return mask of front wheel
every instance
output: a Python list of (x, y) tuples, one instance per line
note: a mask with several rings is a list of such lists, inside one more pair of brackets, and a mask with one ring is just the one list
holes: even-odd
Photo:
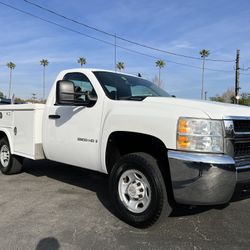
[(110, 180), (109, 184), (110, 188), (110, 198), (111, 196), (115, 208), (119, 217), (130, 225), (141, 228), (149, 227), (155, 223), (160, 217), (165, 218), (170, 214), (172, 210), (168, 202), (166, 188), (162, 175), (157, 162), (151, 155), (144, 153), (132, 153), (122, 157), (115, 165), (110, 175)]
[(8, 144), (8, 139), (5, 137), (0, 140), (0, 169), (3, 174), (7, 175), (20, 173), (22, 170), (22, 164), (23, 158), (18, 156), (12, 155), (10, 149), (9, 142)]

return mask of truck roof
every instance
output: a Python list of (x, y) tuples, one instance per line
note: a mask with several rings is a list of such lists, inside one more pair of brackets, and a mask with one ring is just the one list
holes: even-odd
[(62, 71), (62, 73), (76, 72), (80, 72), (84, 73), (89, 72), (102, 71), (114, 73), (117, 73), (130, 76), (141, 78), (144, 78), (142, 77), (138, 77), (137, 75), (125, 73), (123, 72), (111, 70), (104, 69), (92, 68), (74, 68), (70, 69), (67, 69)]

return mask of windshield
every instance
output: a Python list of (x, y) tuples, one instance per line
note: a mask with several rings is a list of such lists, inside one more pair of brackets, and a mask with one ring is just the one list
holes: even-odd
[(151, 82), (141, 78), (130, 76), (122, 74), (102, 71), (93, 72), (100, 83), (106, 94), (110, 98), (114, 100), (142, 100), (148, 97), (170, 97), (170, 95), (155, 84)]

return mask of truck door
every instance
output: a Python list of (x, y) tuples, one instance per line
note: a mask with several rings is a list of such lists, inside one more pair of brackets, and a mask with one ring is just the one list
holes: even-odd
[[(82, 73), (75, 72), (73, 73), (69, 73), (64, 76), (64, 80), (69, 80), (74, 82), (75, 91), (83, 92), (84, 91), (88, 91), (93, 95), (97, 95), (97, 101), (88, 107), (84, 106), (60, 105), (52, 105), (48, 108), (47, 119), (44, 134), (45, 153), (48, 159), (73, 165), (95, 170), (100, 169), (99, 146), (100, 129), (102, 114), (102, 110), (103, 106), (101, 98), (98, 97), (94, 88), (88, 77)], [(85, 95), (80, 94), (77, 97), (79, 102), (85, 99)]]

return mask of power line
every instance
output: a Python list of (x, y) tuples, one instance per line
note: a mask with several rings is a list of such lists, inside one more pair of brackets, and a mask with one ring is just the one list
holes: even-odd
[[(178, 62), (163, 58), (167, 63), (172, 63), (178, 65), (187, 67), (192, 68), (199, 69), (199, 70), (203, 68), (198, 66), (192, 65), (185, 63)], [(124, 50), (135, 53), (152, 58), (158, 60), (161, 58), (144, 53), (136, 51), (132, 49), (129, 49), (118, 45), (116, 46)], [(229, 73), (233, 73), (236, 71), (232, 70), (226, 70), (210, 68), (205, 67), (204, 69), (208, 70), (209, 71), (222, 72)], [(250, 75), (250, 74), (244, 74), (246, 75)]]
[[(57, 23), (44, 18), (42, 18), (29, 12), (25, 11), (0, 1), (0, 4), (5, 5), (5, 6), (15, 10), (24, 14), (28, 15), (45, 22), (52, 24), (61, 28), (84, 36), (98, 41), (109, 45), (114, 46), (114, 44), (105, 40), (97, 38), (93, 36), (91, 36), (73, 29)], [(126, 48), (122, 46), (118, 45), (116, 45), (116, 47), (129, 51), (135, 53), (152, 58), (157, 59), (159, 59), (159, 57), (152, 56), (148, 54), (140, 52), (137, 51), (132, 49)]]
[[(91, 36), (73, 29), (59, 24), (55, 22), (45, 19), (26, 11), (20, 9), (0, 1), (0, 4), (5, 5), (5, 6), (15, 10), (24, 14), (28, 15), (45, 22), (52, 24), (61, 28), (84, 36), (98, 41), (109, 45), (114, 46), (114, 44), (105, 40), (97, 38), (93, 36)], [(139, 52), (135, 50), (123, 47), (124, 46), (117, 45), (115, 46), (124, 50), (139, 54), (145, 56), (156, 59), (159, 59), (159, 57), (153, 56), (150, 55), (145, 53)]]
[(37, 7), (41, 9), (51, 13), (67, 20), (71, 21), (75, 23), (86, 27), (90, 29), (94, 30), (98, 32), (100, 32), (109, 36), (114, 36), (114, 34), (106, 32), (106, 31), (101, 30), (97, 28), (83, 23), (73, 19), (60, 14), (56, 12), (39, 5), (35, 3), (25, 0), (24, 1), (29, 4)]
[[(54, 11), (42, 6), (35, 3), (31, 2), (27, 0), (23, 0), (27, 3), (43, 10), (51, 13), (55, 15), (77, 24), (88, 28), (104, 34), (126, 42), (152, 50), (172, 55), (191, 59), (202, 60), (200, 57), (189, 56), (187, 55), (176, 53), (157, 48), (144, 44), (134, 41), (116, 35), (97, 28), (93, 26), (88, 25), (84, 23), (68, 17), (64, 15), (58, 13)], [(235, 60), (227, 60), (215, 59), (211, 59), (207, 58), (206, 60), (208, 61), (225, 62), (235, 62)]]
[[(129, 43), (133, 44), (149, 49), (164, 53), (169, 54), (175, 56), (177, 56), (191, 59), (202, 60), (200, 57), (189, 56), (168, 51), (156, 48), (143, 44), (137, 42), (131, 41), (127, 39), (117, 36), (118, 39), (125, 41)], [(224, 62), (235, 62), (235, 60), (228, 60), (212, 59), (206, 59), (206, 61)]]
[[(52, 24), (61, 28), (84, 36), (98, 41), (109, 45), (114, 46), (114, 44), (105, 40), (94, 37), (70, 28), (59, 24), (55, 22), (45, 19), (26, 11), (20, 9), (0, 1), (0, 4), (5, 5), (5, 6), (15, 10), (24, 14), (28, 15), (45, 22)], [(140, 52), (137, 51), (132, 49), (126, 48), (122, 46), (118, 45), (115, 46), (124, 50), (139, 54), (145, 56), (156, 59), (159, 59), (159, 57), (152, 56), (148, 54)]]
[[(199, 70), (203, 68), (202, 67), (191, 65), (184, 63), (177, 62), (173, 61), (167, 59), (166, 62), (173, 63), (179, 65), (188, 67), (192, 68), (199, 69)], [(232, 73), (235, 71), (231, 70), (225, 70), (210, 68), (205, 67), (204, 69), (211, 71), (222, 72), (227, 72)]]
[(246, 68), (240, 68), (240, 70), (244, 71), (248, 71), (250, 68), (250, 67)]
[[(114, 44), (105, 40), (97, 38), (75, 30), (65, 26), (61, 25), (57, 23), (38, 16), (26, 11), (20, 9), (0, 1), (0, 4), (15, 10), (24, 14), (28, 15), (45, 22), (51, 24), (52, 24), (61, 28), (78, 34), (84, 36), (98, 41), (109, 45), (114, 46)], [(157, 60), (161, 58), (151, 55), (141, 52), (131, 49), (121, 46), (116, 44), (116, 47), (134, 53), (148, 57)], [(165, 60), (166, 62), (191, 68), (200, 69), (201, 69), (201, 67), (188, 64), (184, 63), (182, 63), (166, 59)], [(235, 72), (233, 71), (227, 70), (223, 70), (210, 68), (205, 68), (205, 69), (210, 71), (225, 72)]]
[(248, 71), (250, 68), (250, 67), (246, 68), (239, 68), (240, 72), (241, 70), (240, 74), (243, 75), (250, 75), (250, 73), (244, 73), (241, 71)]
[(205, 67), (204, 69), (211, 71), (222, 72), (228, 73), (226, 72), (230, 73), (234, 73), (236, 71), (232, 70), (223, 70), (219, 69), (207, 68)]
[(43, 18), (26, 11), (20, 9), (10, 5), (2, 2), (0, 0), (0, 4), (5, 5), (5, 6), (15, 10), (22, 13), (33, 17), (37, 19), (39, 19), (45, 22), (52, 24), (69, 31), (74, 32), (92, 39), (108, 44), (113, 46), (113, 44), (107, 41), (91, 36), (81, 32), (75, 30), (65, 26), (61, 25), (57, 23)]

